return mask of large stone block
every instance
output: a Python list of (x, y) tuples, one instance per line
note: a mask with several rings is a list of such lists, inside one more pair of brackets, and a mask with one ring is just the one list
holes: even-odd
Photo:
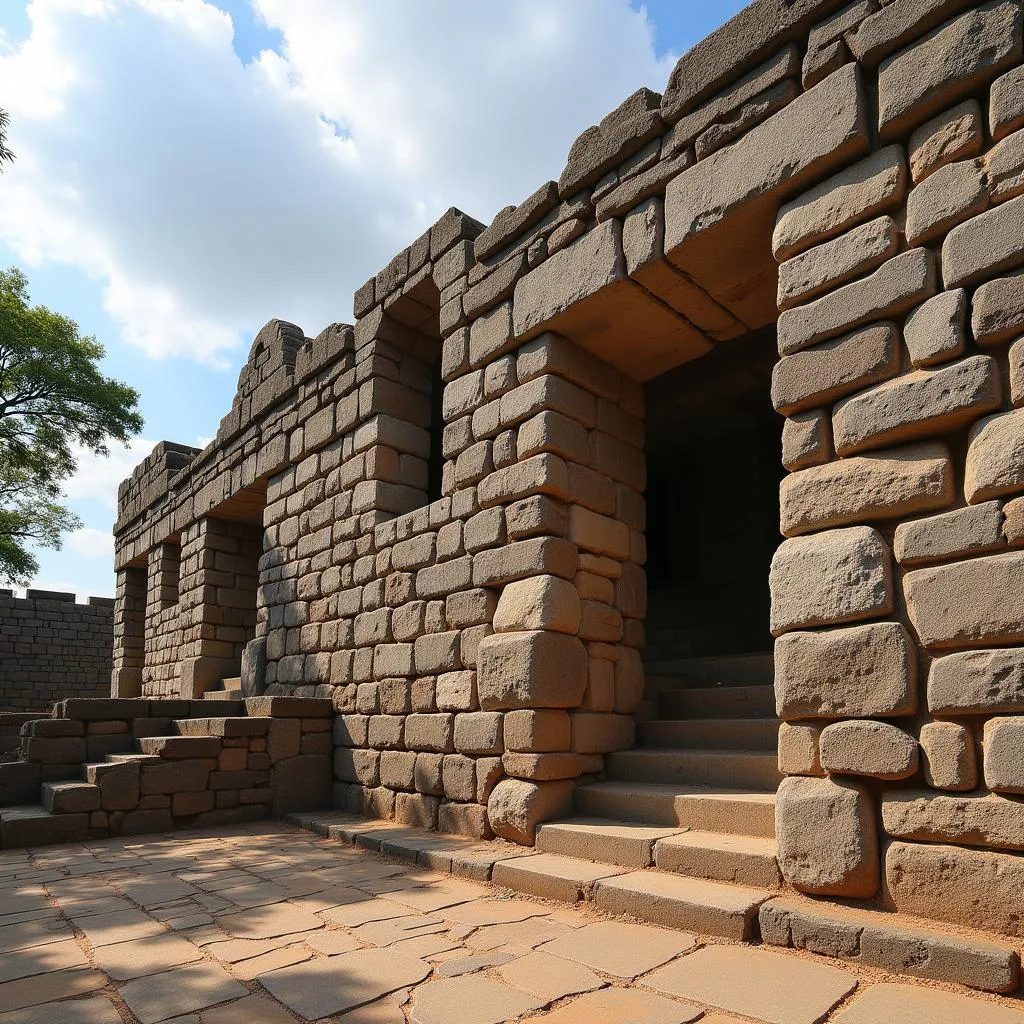
[(923, 367), (946, 362), (962, 354), (965, 348), (966, 334), (967, 295), (963, 288), (948, 292), (942, 292), (926, 301), (907, 317), (904, 327), (904, 339), (914, 367)]
[(1024, 410), (1016, 410), (983, 419), (971, 428), (966, 464), (964, 487), (968, 503), (975, 504), (997, 497), (1024, 492)]
[(529, 781), (518, 779), (504, 779), (493, 788), (487, 803), (487, 814), (492, 830), (501, 838), (523, 845), (533, 846), (538, 825), (547, 820), (571, 814), (574, 783), (569, 780), (545, 781)]
[(494, 615), (493, 626), (497, 633), (531, 630), (551, 630), (574, 635), (579, 629), (581, 617), (581, 608), (579, 596), (575, 586), (567, 580), (547, 575), (541, 575), (508, 584), (503, 590)]
[(974, 740), (969, 730), (955, 722), (930, 722), (921, 727), (919, 738), (924, 777), (927, 784), (936, 789), (955, 791), (969, 791), (977, 785), (977, 756)]
[(987, 282), (978, 287), (972, 298), (972, 329), (976, 342), (981, 346), (996, 345), (1012, 339), (1024, 330), (1024, 273), (1019, 273)]
[(907, 214), (905, 228), (907, 243), (913, 246), (923, 245), (943, 236), (956, 225), (982, 212), (989, 206), (990, 197), (982, 161), (974, 159), (946, 164), (911, 191), (907, 201)]
[(823, 410), (810, 410), (802, 413), (796, 413), (786, 419), (783, 425), (782, 438), (782, 461), (784, 466), (792, 472), (827, 462), (831, 456), (831, 417)]
[(866, 328), (782, 358), (774, 366), (772, 376), (772, 400), (777, 411), (786, 416), (805, 410), (830, 404), (837, 399), (887, 379), (899, 371), (901, 350), (898, 327), (891, 322)]
[(773, 253), (781, 261), (789, 259), (802, 250), (835, 237), (852, 227), (901, 202), (906, 192), (907, 182), (906, 164), (902, 147), (891, 146), (877, 152), (821, 183), (780, 208), (773, 235)]
[(587, 655), (583, 643), (575, 637), (548, 631), (527, 631), (514, 633), (497, 633), (487, 637), (480, 644), (478, 659), (478, 696), (482, 710), (498, 710), (522, 708), (575, 708), (580, 702), (587, 686)]
[(893, 780), (907, 778), (917, 771), (919, 756), (917, 740), (892, 724), (874, 721), (844, 721), (827, 726), (821, 734), (820, 743), (821, 767), (831, 774), (867, 776), (880, 779)]
[(930, 649), (971, 646), (987, 646), (1024, 642), (1024, 552), (1012, 552), (967, 560), (908, 572), (903, 581), (908, 616), (922, 644)]
[(941, 261), (944, 285), (948, 289), (976, 284), (999, 273), (1017, 268), (1024, 264), (1024, 195), (986, 211), (955, 227), (947, 236), (943, 244)]
[(780, 783), (776, 807), (776, 829), (779, 864), (786, 881), (802, 892), (818, 895), (867, 898), (877, 893), (880, 879), (879, 853), (874, 802), (867, 788), (850, 781), (789, 776)]
[(895, 317), (908, 312), (937, 291), (937, 278), (935, 258), (929, 249), (917, 248), (894, 257), (863, 279), (847, 284), (816, 300), (782, 312), (777, 321), (779, 355), (788, 355), (868, 323)]
[(882, 820), (885, 831), (895, 838), (925, 842), (994, 847), (1013, 850), (1024, 850), (1024, 803), (994, 795), (962, 795), (950, 796), (917, 790), (893, 789), (882, 793)]
[(885, 858), (886, 882), (889, 897), (899, 912), (993, 932), (1024, 937), (1024, 857), (941, 845), (894, 842), (888, 847)]
[(806, 723), (796, 723), (782, 722), (778, 734), (778, 761), (780, 773), (784, 775), (795, 775), (822, 776), (824, 772), (820, 762), (819, 741), (822, 730), (820, 726)]
[(915, 182), (920, 182), (941, 167), (952, 162), (979, 155), (984, 145), (984, 124), (978, 100), (970, 99), (946, 111), (922, 125), (911, 136), (909, 148), (909, 159), (912, 178)]
[(987, 787), (994, 792), (1024, 795), (1024, 717), (999, 717), (986, 721), (984, 729), (984, 776)]
[(991, 501), (973, 506), (969, 506), (936, 516), (900, 524), (895, 531), (894, 550), (897, 561), (904, 565), (918, 565), (999, 550), (1006, 547), (1006, 539), (1003, 534), (1003, 517), (1001, 501)]
[(780, 485), (780, 527), (785, 536), (793, 536), (830, 527), (892, 519), (948, 508), (954, 502), (954, 480), (948, 449), (942, 444), (926, 443), (869, 455), (854, 457), (803, 470), (786, 477)]
[(865, 450), (949, 433), (1000, 407), (1001, 403), (1000, 380), (997, 367), (992, 357), (977, 355), (938, 368), (917, 370), (850, 397), (837, 405), (833, 415), (833, 435), (837, 454), (845, 456)]
[(779, 638), (775, 645), (775, 683), (777, 710), (781, 719), (865, 717), (886, 717), (912, 714), (917, 708), (916, 679), (916, 657), (910, 636), (902, 624), (887, 622), (821, 632), (794, 632)]
[(880, 533), (870, 527), (855, 527), (787, 540), (777, 550), (772, 561), (769, 580), (771, 592), (771, 630), (774, 636), (796, 629), (838, 624), (891, 614), (894, 606), (894, 595), (891, 553)]
[(977, 90), (1020, 61), (1024, 55), (1022, 44), (1022, 14), (1019, 5), (1009, 0), (1002, 0), (975, 9), (936, 29), (906, 49), (883, 60), (879, 66), (879, 129), (882, 140), (894, 139), (947, 106)]
[(1024, 648), (1002, 649), (959, 652), (931, 661), (927, 686), (928, 709), (935, 714), (984, 714), (1024, 711)]
[(733, 146), (722, 149), (683, 172), (667, 185), (665, 201), (666, 230), (665, 249), (671, 261), (674, 253), (690, 239), (725, 220), (736, 209), (759, 198), (785, 192), (791, 195), (804, 183), (867, 152), (866, 105), (858, 70), (852, 63), (839, 70), (747, 134)]

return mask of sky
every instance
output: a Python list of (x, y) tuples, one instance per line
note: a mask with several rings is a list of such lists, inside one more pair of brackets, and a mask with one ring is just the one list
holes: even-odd
[(516, 0), (476, 4), (444, 0), (0, 0), (0, 105), (12, 115), (8, 143), (18, 159), (0, 175), (0, 267), (17, 265), (27, 273), (31, 300), (70, 317), (105, 346), (104, 372), (138, 389), (146, 426), (128, 448), (117, 446), (105, 460), (85, 453), (66, 489), (67, 502), (85, 524), (57, 552), (37, 551), (41, 569), (32, 586), (98, 596), (113, 595), (112, 541), (117, 485), (160, 439), (203, 447), (230, 406), (238, 375), (256, 331), (273, 316), (297, 323), (311, 338), (330, 322), (351, 321), (353, 292), (452, 205), (487, 223), (502, 206), (521, 201), (545, 180), (558, 178), (572, 141), (642, 84), (661, 92), (677, 57), (744, 6), (742, 0)]

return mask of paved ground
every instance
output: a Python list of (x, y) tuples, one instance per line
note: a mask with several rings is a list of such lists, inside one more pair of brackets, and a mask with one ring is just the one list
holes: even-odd
[(532, 1019), (550, 1024), (736, 1024), (741, 1021), (791, 1024), (1024, 1024), (1024, 1002), (911, 984), (806, 955), (730, 945), (688, 934), (604, 919), (590, 912), (510, 897), (486, 886), (419, 869), (278, 824), (262, 823), (247, 828), (116, 840), (0, 853), (0, 1024), (156, 1024), (269, 1024), (320, 1019), (355, 1024), (494, 1024)]

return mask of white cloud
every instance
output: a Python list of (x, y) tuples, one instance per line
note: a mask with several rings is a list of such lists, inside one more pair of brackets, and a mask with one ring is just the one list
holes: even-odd
[(66, 544), (79, 554), (87, 558), (104, 558), (109, 560), (113, 558), (114, 550), (113, 535), (109, 530), (105, 531), (91, 527), (83, 527), (70, 533), (66, 538)]
[(67, 480), (63, 488), (65, 497), (73, 501), (90, 500), (99, 502), (112, 513), (110, 519), (112, 524), (117, 505), (117, 493), (119, 484), (128, 477), (136, 466), (148, 456), (157, 442), (140, 437), (132, 439), (127, 447), (115, 444), (111, 446), (109, 457), (101, 457), (81, 448), (76, 451), (77, 469), (73, 476)]
[(219, 365), (271, 315), (292, 319), (313, 335), (329, 322), (350, 317), (352, 291), (452, 204), (484, 220), (559, 173), (571, 139), (641, 84), (661, 87), (671, 62), (657, 62), (647, 17), (623, 0), (506, 0), (499, 4), (409, 0), (252, 0), (263, 18), (284, 35), (282, 55), (270, 52), (243, 66), (232, 48), (230, 18), (205, 0), (31, 0), (31, 35), (15, 51), (0, 55), (0, 95), (14, 118), (17, 162), (6, 171), (0, 195), (0, 235), (26, 262), (62, 261), (93, 275), (126, 340), (154, 356), (178, 355)]

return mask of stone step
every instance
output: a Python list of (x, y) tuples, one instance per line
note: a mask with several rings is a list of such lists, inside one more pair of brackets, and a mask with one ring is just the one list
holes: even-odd
[(577, 787), (575, 791), (575, 808), (581, 815), (666, 826), (681, 826), (711, 832), (775, 838), (775, 793), (626, 782), (601, 782)]
[(782, 883), (777, 857), (778, 849), (775, 839), (690, 830), (658, 840), (654, 848), (654, 864), (658, 869), (691, 877), (733, 883), (767, 889), (779, 889)]
[(108, 763), (114, 763), (136, 761), (142, 764), (147, 764), (158, 763), (163, 760), (157, 755), (135, 752), (137, 753), (126, 753), (110, 754), (106, 755), (105, 760)]
[(168, 759), (197, 758), (217, 757), (223, 747), (218, 737), (210, 736), (171, 735), (140, 738), (137, 743), (140, 753), (157, 756)]
[(41, 788), (42, 807), (49, 813), (59, 814), (87, 813), (100, 808), (100, 788), (86, 781), (61, 781), (59, 782), (43, 782)]
[(0, 763), (0, 807), (8, 807), (38, 804), (41, 798), (40, 791), (41, 770), (38, 764), (20, 761)]
[(634, 822), (591, 817), (580, 817), (565, 820), (548, 822), (541, 825), (537, 831), (536, 848), (543, 852), (636, 869), (653, 866), (655, 844), (660, 840), (681, 833), (679, 826), (657, 826)]
[(731, 718), (723, 719), (661, 720), (639, 722), (637, 737), (637, 747), (688, 749), (726, 749), (775, 752), (777, 748), (779, 725), (778, 720), (773, 718)]
[(780, 780), (777, 755), (772, 752), (693, 749), (656, 749), (647, 748), (613, 753), (607, 756), (605, 762), (606, 777), (614, 781), (633, 781), (666, 784), (682, 783), (699, 786), (723, 786), (728, 788), (758, 790), (774, 792)]
[(956, 983), (989, 992), (1014, 992), (1019, 986), (1019, 953), (1009, 940), (1001, 942), (987, 934), (975, 934), (963, 929), (953, 931), (907, 915), (845, 907), (831, 901), (815, 901), (805, 897), (784, 895), (763, 904), (759, 912), (760, 930), (764, 944), (796, 948), (831, 957), (848, 958), (856, 962), (923, 979)]
[(215, 690), (208, 690), (203, 695), (203, 699), (209, 701), (232, 701), (241, 699), (242, 693), (240, 686)]
[(172, 723), (172, 728), (177, 735), (184, 737), (214, 737), (223, 738), (257, 736), (265, 735), (269, 729), (270, 718), (230, 716), (194, 718), (179, 720)]
[(580, 858), (541, 853), (494, 862), (491, 881), (495, 884), (518, 892), (543, 898), (573, 903), (588, 899), (600, 880), (625, 873), (625, 869), (610, 864), (598, 863)]
[(667, 720), (702, 718), (752, 718), (763, 717), (774, 718), (776, 714), (774, 686), (768, 685), (723, 686), (691, 689), (679, 688), (677, 678), (672, 686), (656, 689), (660, 718)]
[(88, 837), (89, 813), (52, 814), (40, 805), (24, 805), (0, 809), (0, 849), (10, 849), (84, 840)]

